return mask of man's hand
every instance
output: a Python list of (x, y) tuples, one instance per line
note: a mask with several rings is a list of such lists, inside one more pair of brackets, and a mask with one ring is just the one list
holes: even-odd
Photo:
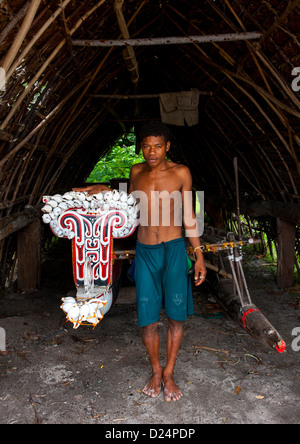
[(202, 284), (205, 280), (207, 272), (204, 262), (202, 257), (201, 257), (197, 259), (194, 266), (195, 271), (194, 278), (195, 285), (198, 286)]

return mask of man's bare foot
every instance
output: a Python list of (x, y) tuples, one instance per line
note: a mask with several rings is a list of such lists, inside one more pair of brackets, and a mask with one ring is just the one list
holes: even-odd
[(168, 402), (173, 401), (178, 401), (183, 395), (179, 388), (178, 387), (175, 383), (172, 375), (168, 376), (164, 375), (163, 382), (165, 400)]
[(152, 376), (150, 380), (147, 385), (143, 388), (142, 392), (148, 396), (152, 398), (156, 398), (159, 394), (161, 392), (162, 374), (162, 370), (157, 372), (153, 372)]

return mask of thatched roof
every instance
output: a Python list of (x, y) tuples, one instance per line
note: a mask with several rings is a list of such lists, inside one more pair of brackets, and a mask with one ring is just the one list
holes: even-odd
[[(205, 191), (207, 197), (225, 203), (235, 199), (233, 159), (238, 157), (242, 200), (257, 200), (299, 205), (300, 194), (299, 163), (300, 127), (300, 81), (294, 68), (300, 67), (300, 6), (300, 0), (125, 0), (118, 19), (113, 0), (90, 1), (58, 0), (1, 0), (0, 5), (0, 65), (6, 72), (5, 91), (1, 91), (0, 120), (0, 185), (2, 217), (23, 209), (26, 204), (36, 205), (44, 194), (65, 191), (76, 185), (81, 185), (98, 159), (123, 132), (150, 119), (160, 119), (159, 98), (125, 99), (107, 96), (146, 95), (170, 92), (189, 91), (194, 88), (207, 94), (200, 95), (198, 125), (187, 127), (171, 126), (173, 141), (172, 158), (190, 166), (196, 189)], [(128, 38), (139, 39), (166, 37), (205, 36), (259, 31), (261, 37), (249, 40), (180, 44), (159, 44), (128, 47), (108, 46), (92, 46), (91, 42)], [(127, 26), (122, 26), (122, 12)]]

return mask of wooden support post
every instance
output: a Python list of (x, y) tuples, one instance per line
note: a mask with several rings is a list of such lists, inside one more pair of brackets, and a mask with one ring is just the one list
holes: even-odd
[(289, 222), (283, 220), (277, 217), (278, 250), (278, 254), (277, 277), (277, 284), (279, 288), (287, 288), (293, 286), (294, 276), (295, 248), (296, 226)]
[(35, 219), (34, 221), (18, 232), (17, 245), (18, 269), (18, 290), (30, 292), (36, 290), (40, 284), (41, 254), (40, 256), (41, 234), (40, 219)]

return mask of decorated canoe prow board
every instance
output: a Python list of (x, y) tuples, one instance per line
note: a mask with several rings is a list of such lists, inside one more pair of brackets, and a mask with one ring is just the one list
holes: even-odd
[(63, 298), (61, 307), (67, 316), (67, 320), (73, 323), (74, 328), (87, 324), (96, 326), (111, 307), (113, 299), (112, 291), (113, 253), (113, 239), (129, 237), (135, 230), (137, 225), (137, 210), (136, 201), (133, 196), (123, 191), (112, 190), (90, 195), (85, 192), (70, 191), (62, 195), (44, 196), (42, 201), (46, 204), (42, 207), (43, 217), (43, 222), (48, 224), (55, 236), (71, 239), (72, 243), (72, 261), (74, 281), (77, 289), (76, 298), (69, 297)]

